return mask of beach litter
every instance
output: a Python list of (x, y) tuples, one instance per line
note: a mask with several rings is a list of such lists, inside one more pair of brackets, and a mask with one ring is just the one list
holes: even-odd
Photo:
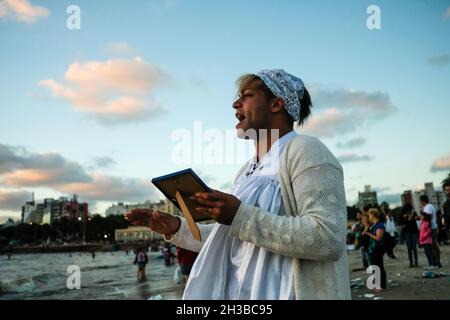
[(364, 286), (363, 279), (361, 278), (355, 278), (350, 281), (350, 288), (352, 289), (356, 289), (363, 288)]
[(376, 296), (373, 294), (364, 294), (364, 297), (370, 299), (374, 298)]
[(443, 272), (435, 273), (432, 271), (427, 271), (422, 273), (422, 278), (433, 278), (446, 277), (446, 274)]

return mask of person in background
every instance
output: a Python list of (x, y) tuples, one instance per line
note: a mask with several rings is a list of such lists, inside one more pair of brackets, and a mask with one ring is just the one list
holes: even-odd
[(397, 241), (397, 234), (398, 236), (397, 230), (394, 219), (392, 215), (392, 211), (387, 209), (386, 214), (385, 232), (384, 239), (384, 243), (387, 255), (391, 258), (396, 260), (396, 258), (393, 251)]
[(370, 239), (369, 240), (369, 252), (372, 265), (375, 265), (379, 267), (381, 275), (381, 281), (380, 288), (375, 288), (375, 291), (382, 291), (386, 289), (386, 272), (384, 266), (383, 258), (385, 251), (384, 243), (383, 241), (385, 229), (383, 218), (383, 216), (378, 209), (373, 208), (369, 210), (369, 219), (371, 226), (369, 230), (363, 232), (363, 235), (368, 235)]
[(145, 268), (147, 263), (148, 263), (148, 257), (146, 253), (143, 248), (138, 248), (136, 252), (134, 263), (138, 265), (138, 269), (137, 274), (138, 281), (144, 281), (146, 278)]
[(444, 244), (448, 243), (450, 227), (450, 173), (448, 177), (442, 181), (442, 188), (445, 194), (447, 199), (443, 205), (443, 222), (445, 226), (445, 233)]
[[(367, 251), (368, 246), (363, 246), (361, 242), (362, 234), (363, 230), (367, 231), (366, 227), (361, 218), (365, 215), (367, 216), (367, 222), (370, 227), (368, 220), (368, 213), (369, 207), (365, 206), (362, 213), (358, 209), (356, 218), (357, 220), (352, 226), (351, 230), (354, 235), (355, 239), (355, 245), (354, 249), (356, 250), (360, 249), (361, 256), (362, 260), (362, 267), (353, 269), (352, 271), (365, 271), (368, 267), (370, 263), (368, 260), (369, 255)], [(367, 235), (365, 238), (367, 239)]]
[(434, 255), (432, 249), (432, 233), (431, 222), (432, 216), (424, 212), (421, 212), (420, 217), (421, 222), (420, 229), (420, 236), (419, 241), (420, 245), (424, 248), (424, 251), (428, 261), (428, 267), (423, 268), (426, 270), (432, 270), (438, 268), (436, 264)]
[(417, 215), (413, 210), (412, 204), (406, 203), (402, 208), (402, 214), (404, 226), (404, 232), (405, 240), (407, 248), (409, 261), (409, 266), (410, 268), (418, 266), (418, 260), (417, 247), (419, 235), (419, 229), (417, 223), (417, 219), (418, 219)]
[(369, 248), (370, 238), (367, 234), (370, 228), (369, 216), (367, 212), (362, 214), (362, 222), (363, 228), (361, 232), (360, 240), (361, 248), (361, 253), (364, 266), (365, 270), (372, 264), (371, 258), (369, 252)]
[(170, 246), (170, 244), (166, 242), (163, 247), (162, 250), (163, 255), (164, 257), (165, 265), (167, 266), (171, 266), (172, 262), (172, 254)]
[(421, 195), (419, 199), (421, 204), (423, 208), (423, 212), (430, 215), (430, 220), (432, 232), (432, 249), (436, 266), (441, 267), (442, 267), (440, 260), (440, 251), (438, 243), (438, 233), (437, 214), (436, 210), (433, 205), (429, 203), (429, 199), (427, 195)]
[(188, 280), (190, 272), (195, 261), (199, 253), (192, 251), (180, 247), (176, 247), (178, 262), (180, 266), (181, 272), (183, 276), (183, 284), (186, 284)]

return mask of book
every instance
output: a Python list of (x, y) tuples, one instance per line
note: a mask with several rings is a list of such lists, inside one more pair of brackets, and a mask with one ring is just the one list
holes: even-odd
[(208, 192), (212, 190), (198, 177), (198, 175), (190, 168), (158, 177), (153, 178), (151, 181), (177, 208), (181, 211), (194, 238), (195, 239), (201, 241), (201, 235), (196, 222), (199, 222), (212, 219), (207, 215), (196, 211), (195, 208), (199, 205), (193, 200), (188, 198), (198, 192)]

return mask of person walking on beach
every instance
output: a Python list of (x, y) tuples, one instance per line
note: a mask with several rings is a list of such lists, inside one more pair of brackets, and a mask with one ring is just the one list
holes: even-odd
[(424, 251), (428, 261), (428, 267), (425, 267), (425, 270), (432, 270), (438, 268), (432, 249), (432, 233), (431, 222), (432, 216), (424, 212), (421, 212), (420, 217), (421, 222), (420, 227), (420, 236), (419, 241), (420, 245), (424, 248)]
[(177, 250), (177, 254), (178, 262), (180, 266), (181, 273), (183, 277), (183, 284), (186, 284), (188, 280), (192, 267), (199, 253), (192, 251), (179, 247), (175, 249)]
[(383, 216), (378, 209), (373, 208), (369, 210), (369, 219), (371, 226), (369, 231), (362, 233), (369, 236), (369, 249), (371, 264), (379, 267), (381, 274), (381, 288), (376, 288), (375, 291), (381, 291), (386, 289), (386, 272), (384, 266), (383, 258), (385, 251), (384, 240), (385, 226), (383, 222)]
[(137, 275), (138, 281), (144, 281), (146, 278), (146, 274), (145, 269), (148, 262), (148, 257), (146, 253), (143, 248), (138, 248), (136, 252), (134, 263), (135, 264), (137, 264), (138, 268)]
[(403, 216), (405, 241), (406, 243), (409, 261), (409, 266), (410, 268), (418, 266), (418, 260), (417, 247), (419, 236), (419, 229), (417, 223), (417, 214), (413, 210), (412, 204), (406, 203), (402, 208), (402, 212)]
[(167, 266), (171, 266), (172, 264), (172, 253), (170, 244), (166, 242), (163, 247), (162, 250), (163, 255), (166, 267)]
[(394, 249), (397, 243), (398, 235), (396, 225), (391, 210), (387, 210), (385, 218), (386, 220), (385, 225), (384, 246), (385, 244), (386, 254), (392, 259), (396, 259), (396, 257), (394, 253)]
[(430, 215), (430, 220), (432, 232), (432, 249), (434, 257), (434, 261), (435, 261), (437, 267), (442, 267), (440, 260), (440, 251), (438, 243), (438, 233), (437, 214), (436, 210), (433, 205), (429, 203), (429, 199), (427, 195), (421, 195), (419, 199), (421, 204), (423, 208), (423, 212), (429, 215)]
[(241, 76), (237, 81), (238, 97), (232, 105), (238, 122), (236, 126), (238, 138), (254, 140), (256, 155), (241, 167), (236, 177), (230, 194), (216, 190), (195, 194), (191, 199), (198, 204), (196, 210), (210, 216), (217, 223), (206, 225), (199, 224), (202, 242), (194, 239), (184, 219), (160, 212), (148, 210), (131, 211), (126, 217), (135, 225), (146, 225), (156, 232), (162, 233), (167, 241), (199, 254), (193, 266), (183, 295), (184, 299), (351, 299), (346, 245), (347, 217), (343, 171), (339, 162), (326, 146), (316, 138), (294, 132), (294, 124), (302, 125), (310, 115), (311, 99), (302, 80), (280, 69), (274, 69)]

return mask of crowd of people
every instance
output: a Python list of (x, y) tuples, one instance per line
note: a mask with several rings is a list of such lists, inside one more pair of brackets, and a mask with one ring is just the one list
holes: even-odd
[(392, 211), (386, 208), (374, 208), (364, 207), (362, 211), (357, 212), (356, 222), (352, 225), (349, 234), (354, 242), (354, 250), (360, 250), (362, 259), (362, 267), (351, 271), (367, 270), (370, 265), (379, 266), (381, 278), (381, 287), (374, 290), (380, 291), (386, 289), (386, 273), (383, 259), (385, 254), (392, 259), (396, 259), (394, 248), (399, 243), (406, 243), (410, 269), (419, 267), (418, 252), (418, 247), (422, 248), (427, 261), (426, 270), (436, 270), (442, 268), (439, 245), (447, 244), (450, 224), (450, 176), (442, 182), (442, 187), (446, 195), (447, 199), (443, 206), (443, 213), (432, 205), (427, 195), (420, 195), (421, 210), (417, 214), (411, 204), (407, 203), (402, 207), (400, 216), (394, 219)]

